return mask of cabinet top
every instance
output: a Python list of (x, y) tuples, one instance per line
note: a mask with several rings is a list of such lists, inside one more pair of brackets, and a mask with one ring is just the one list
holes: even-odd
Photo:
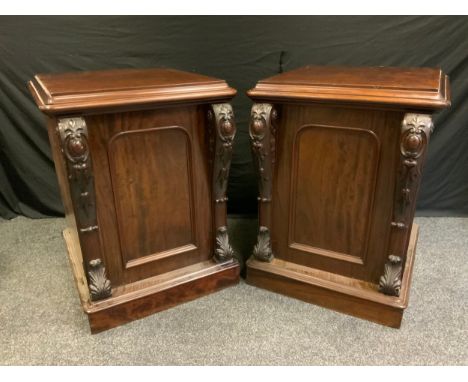
[(448, 77), (439, 68), (408, 68), (386, 67), (342, 67), (320, 66), (306, 66), (267, 78), (258, 82), (256, 86), (246, 93), (255, 100), (324, 102), (356, 103), (367, 104), (394, 105), (426, 109), (441, 109), (450, 105), (450, 93)]
[(134, 105), (179, 103), (226, 100), (231, 98), (236, 94), (236, 90), (229, 87), (224, 80), (193, 73), (170, 69), (157, 68), (153, 69), (122, 69), (86, 72), (77, 72), (58, 74), (37, 74), (28, 86), (39, 108), (47, 114), (58, 114), (95, 109), (112, 109)]

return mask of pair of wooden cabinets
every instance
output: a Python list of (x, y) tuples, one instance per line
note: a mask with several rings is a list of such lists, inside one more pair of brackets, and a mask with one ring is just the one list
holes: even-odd
[[(224, 80), (168, 69), (120, 70), (36, 76), (28, 85), (40, 109), (48, 115), (48, 130), (67, 219), (64, 235), (77, 287), (93, 333), (102, 331), (234, 284), (239, 281), (239, 264), (228, 239), (226, 215), (226, 191), (236, 127), (230, 100), (236, 93)], [(355, 68), (319, 67), (309, 66), (263, 80), (247, 93), (254, 100), (249, 131), (259, 182), (259, 239), (247, 264), (247, 281), (251, 284), (394, 327), (399, 327), (408, 299), (418, 228), (412, 224), (423, 162), (432, 128), (431, 113), (449, 105), (448, 79), (439, 69)]]

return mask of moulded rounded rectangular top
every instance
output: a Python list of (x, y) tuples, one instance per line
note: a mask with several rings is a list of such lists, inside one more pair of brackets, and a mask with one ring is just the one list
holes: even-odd
[(276, 75), (259, 81), (255, 87), (247, 92), (248, 96), (255, 100), (289, 101), (326, 102), (359, 103), (366, 104), (395, 105), (419, 109), (440, 109), (450, 106), (450, 93), (448, 77), (438, 68), (409, 68), (387, 67), (344, 67), (322, 66), (307, 66)]
[(236, 90), (232, 88), (223, 80), (194, 73), (162, 68), (152, 69), (124, 69), (84, 72), (76, 72), (57, 74), (37, 74), (28, 85), (33, 96), (39, 108), (47, 114), (59, 114), (98, 109), (109, 109), (132, 105), (181, 103), (186, 102), (206, 102), (230, 99), (236, 94)]

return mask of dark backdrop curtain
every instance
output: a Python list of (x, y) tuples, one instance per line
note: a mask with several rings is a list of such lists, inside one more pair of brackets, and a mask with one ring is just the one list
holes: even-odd
[(240, 92), (233, 103), (238, 125), (238, 132), (229, 185), (229, 212), (234, 213), (256, 213), (257, 187), (251, 161), (248, 133), (248, 117), (251, 103), (244, 93), (260, 79), (307, 64), (369, 66), (439, 66), (450, 75), (453, 101), (451, 109), (443, 112), (435, 118), (436, 129), (432, 137), (418, 205), (418, 213), (428, 215), (468, 215), (468, 78), (468, 17), (377, 17), (373, 16), (339, 17), (257, 17), (211, 16), (201, 17), (167, 16), (137, 17), (39, 17), (0, 17), (0, 216), (10, 218), (19, 214), (31, 217), (57, 216), (63, 213), (43, 116), (34, 105), (25, 83), (37, 73), (42, 73), (132, 67), (170, 67), (205, 74), (225, 79)]

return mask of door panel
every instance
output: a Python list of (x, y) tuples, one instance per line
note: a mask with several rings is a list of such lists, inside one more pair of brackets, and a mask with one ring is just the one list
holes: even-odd
[(319, 105), (287, 105), (282, 106), (277, 133), (276, 159), (273, 180), (272, 241), (273, 251), (276, 257), (295, 263), (377, 283), (383, 268), (387, 253), (391, 226), (396, 171), (383, 171), (382, 169), (394, 169), (398, 164), (398, 147), (402, 113), (379, 110), (367, 110)]
[(359, 264), (364, 264), (367, 248), (373, 201), (375, 189), (380, 150), (380, 143), (378, 138), (372, 131), (347, 127), (320, 125), (304, 125), (297, 131), (293, 151), (293, 167), (290, 215), (290, 247), (320, 256), (326, 256)]
[(117, 134), (110, 141), (108, 146), (109, 162), (117, 216), (122, 260), (126, 268), (137, 266), (175, 254), (197, 249), (193, 211), (193, 200), (191, 146), (188, 133), (182, 127), (172, 126), (129, 131)]
[(89, 134), (89, 142), (93, 155), (93, 168), (95, 181), (97, 213), (100, 237), (108, 276), (114, 286), (130, 283), (210, 259), (213, 252), (213, 234), (211, 216), (212, 211), (208, 140), (204, 119), (206, 114), (206, 109), (202, 106), (183, 106), (144, 111), (86, 116)]

